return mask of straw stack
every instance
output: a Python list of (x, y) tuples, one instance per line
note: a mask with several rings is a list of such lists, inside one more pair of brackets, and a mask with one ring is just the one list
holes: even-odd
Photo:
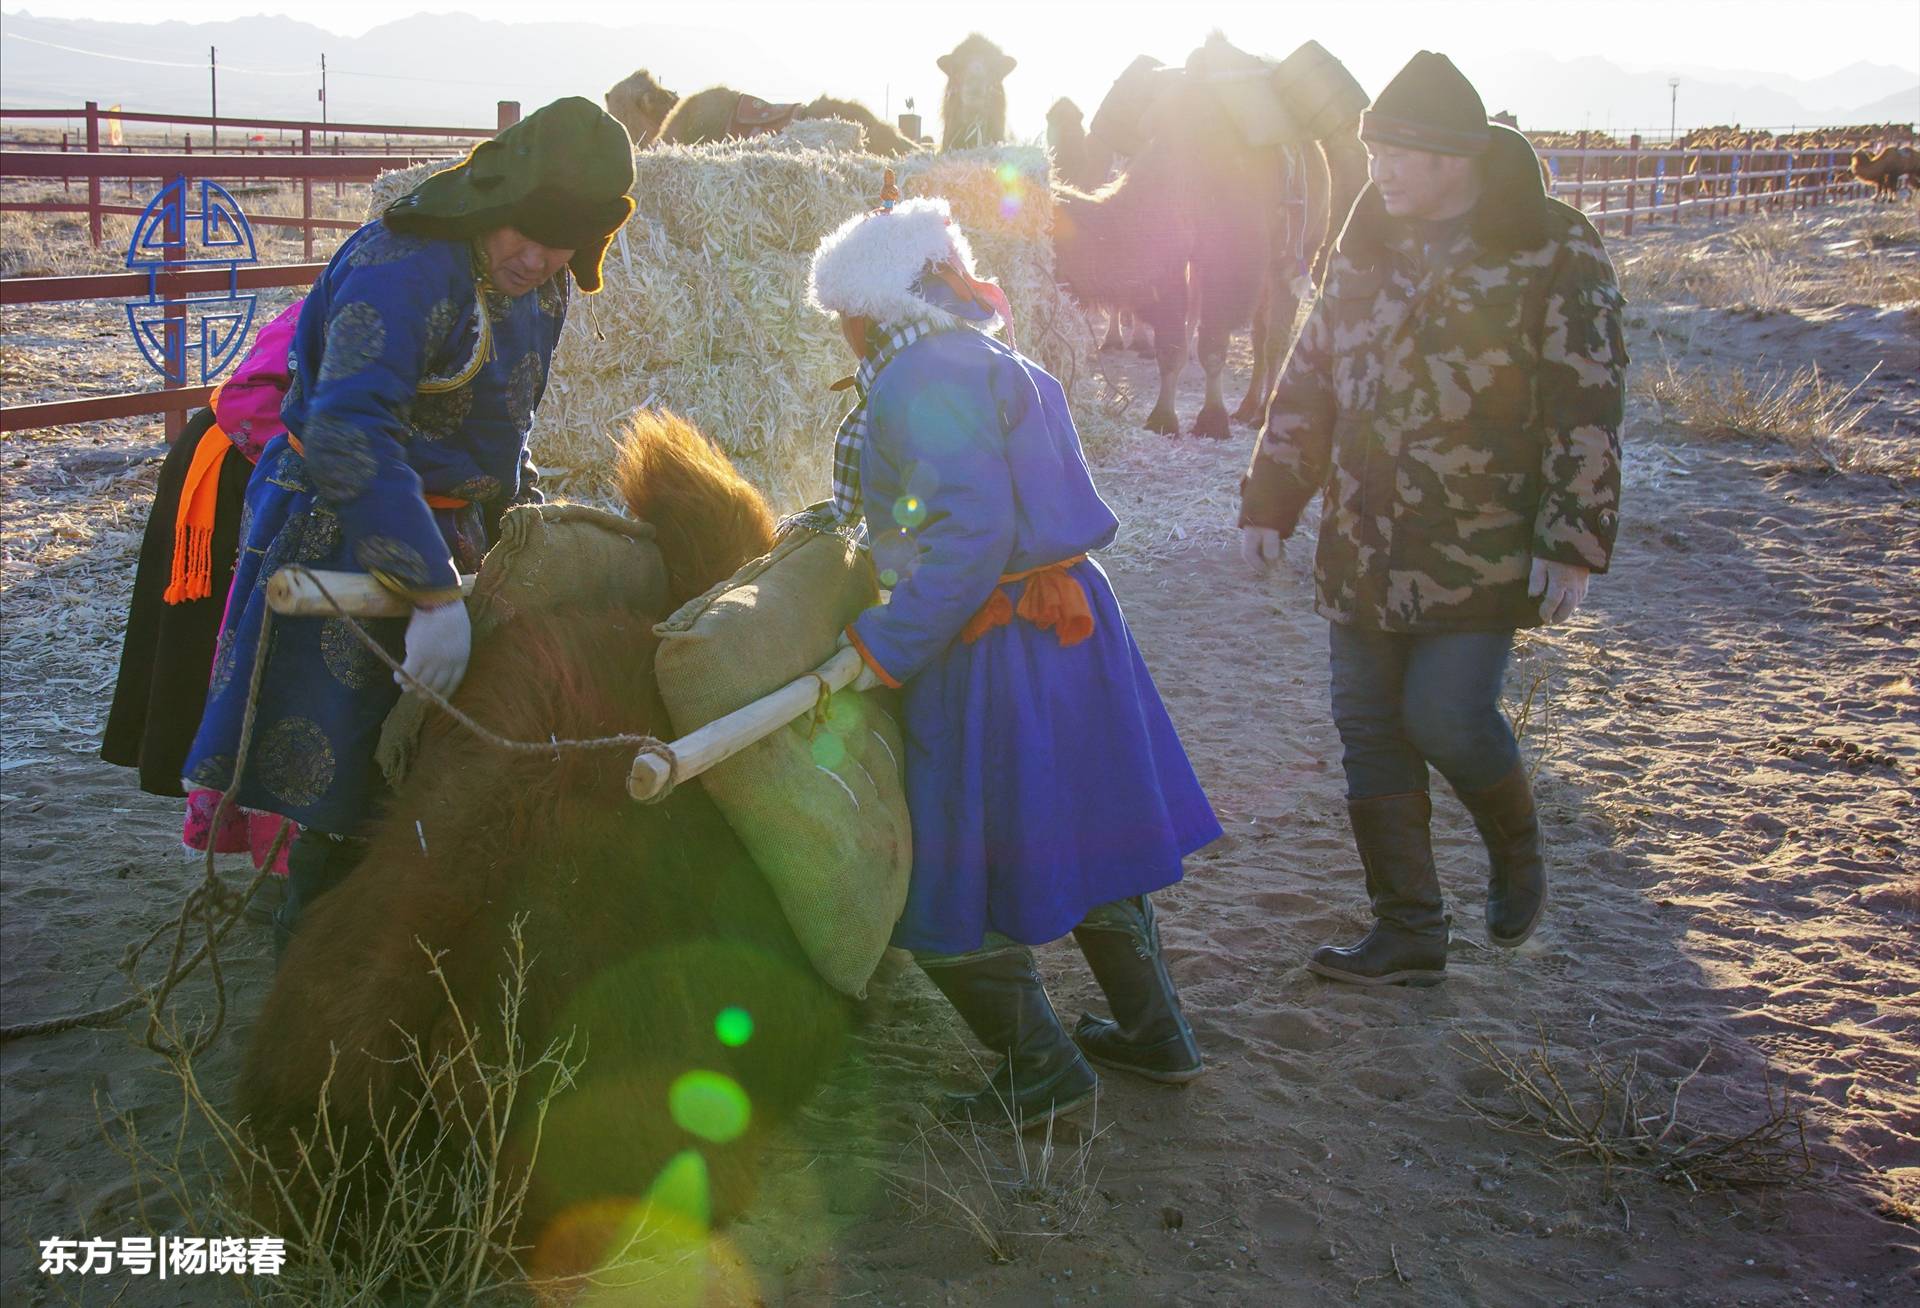
[[(777, 136), (699, 146), (655, 146), (636, 154), (635, 214), (609, 251), (602, 294), (575, 298), (533, 430), (533, 453), (547, 477), (575, 498), (604, 495), (619, 425), (639, 408), (670, 407), (716, 439), (781, 512), (828, 496), (831, 436), (850, 399), (829, 388), (853, 363), (832, 321), (806, 303), (807, 264), (818, 241), (848, 216), (874, 204), (888, 161), (849, 149), (845, 123), (809, 123)], [(1045, 153), (1027, 146), (890, 160), (904, 195), (944, 195), (970, 240), (982, 275), (1001, 281), (1014, 305), (1018, 343), (1075, 392), (1087, 376), (1093, 343), (1084, 317), (1052, 280), (1052, 206)], [(426, 168), (383, 176), (373, 189), (374, 212), (418, 182)]]

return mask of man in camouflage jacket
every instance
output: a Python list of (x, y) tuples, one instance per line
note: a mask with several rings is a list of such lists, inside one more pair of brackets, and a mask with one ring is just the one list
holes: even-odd
[(1623, 375), (1622, 300), (1600, 238), (1580, 212), (1545, 196), (1538, 162), (1524, 136), (1487, 121), (1479, 95), (1444, 56), (1421, 51), (1361, 118), (1373, 176), (1344, 228), (1321, 295), (1278, 383), (1242, 492), (1243, 553), (1258, 566), (1276, 557), (1310, 499), (1325, 494), (1316, 563), (1317, 610), (1330, 621), (1333, 712), (1344, 742), (1349, 808), (1377, 923), (1359, 946), (1317, 950), (1309, 968), (1330, 978), (1366, 984), (1433, 983), (1444, 975), (1447, 929), (1428, 836), (1428, 763), (1445, 775), (1474, 817), (1492, 858), (1486, 922), (1494, 943), (1516, 947), (1530, 935), (1544, 910), (1546, 883), (1530, 786), (1498, 701), (1515, 628), (1562, 620), (1583, 599), (1589, 574), (1607, 571), (1617, 526)]

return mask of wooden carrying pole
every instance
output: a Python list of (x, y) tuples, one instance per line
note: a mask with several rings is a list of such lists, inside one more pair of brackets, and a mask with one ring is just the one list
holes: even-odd
[[(823, 694), (843, 689), (857, 680), (864, 663), (856, 650), (843, 647), (817, 669), (669, 744), (672, 762), (658, 753), (642, 752), (632, 761), (627, 786), (630, 796), (643, 802), (655, 799), (671, 784), (684, 783), (815, 709)], [(295, 566), (279, 570), (267, 583), (267, 600), (274, 613), (294, 617), (350, 616), (356, 618), (405, 617), (412, 611), (408, 602), (365, 574), (315, 570)], [(472, 593), (474, 576), (461, 576), (462, 592)]]
[[(282, 569), (269, 579), (267, 590), (268, 605), (277, 614), (292, 617), (328, 617), (342, 615), (358, 618), (409, 617), (413, 607), (407, 599), (381, 585), (371, 575), (291, 567)], [(475, 578), (471, 575), (461, 575), (460, 582), (463, 593), (471, 594)]]
[(689, 780), (791, 723), (817, 706), (823, 693), (837, 691), (853, 683), (862, 671), (862, 659), (857, 651), (845, 647), (814, 671), (670, 743), (671, 761), (657, 753), (641, 752), (635, 757), (628, 779), (628, 794), (643, 803), (657, 798), (668, 786)]

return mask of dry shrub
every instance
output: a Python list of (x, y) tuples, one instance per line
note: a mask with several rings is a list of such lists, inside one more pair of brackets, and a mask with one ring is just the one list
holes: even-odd
[(1640, 1068), (1637, 1053), (1621, 1064), (1590, 1055), (1576, 1067), (1554, 1050), (1543, 1028), (1535, 1045), (1517, 1056), (1507, 1054), (1485, 1036), (1466, 1034), (1464, 1053), (1499, 1079), (1509, 1101), (1505, 1107), (1487, 1107), (1462, 1098), (1462, 1104), (1483, 1121), (1503, 1131), (1540, 1138), (1561, 1146), (1548, 1160), (1555, 1165), (1577, 1160), (1599, 1165), (1606, 1195), (1615, 1195), (1620, 1178), (1639, 1177), (1700, 1192), (1744, 1190), (1806, 1183), (1815, 1173), (1802, 1115), (1768, 1076), (1765, 1085), (1766, 1116), (1746, 1132), (1729, 1134), (1705, 1128), (1682, 1117), (1681, 1100), (1686, 1087), (1712, 1054), (1710, 1048), (1691, 1072), (1667, 1085), (1656, 1085)]
[[(583, 1060), (566, 1040), (530, 1052), (518, 1032), (529, 967), (517, 921), (512, 929), (495, 1033), (483, 1034), (461, 1011), (434, 956), (428, 958), (459, 1034), (450, 1051), (431, 1056), (409, 1035), (404, 1060), (418, 1082), (403, 1108), (380, 1124), (374, 1140), (347, 1145), (337, 1135), (323, 1086), (312, 1131), (295, 1139), (290, 1165), (277, 1169), (243, 1122), (230, 1120), (207, 1096), (191, 1057), (179, 1052), (167, 1061), (182, 1096), (174, 1138), (149, 1142), (126, 1111), (101, 1110), (106, 1140), (130, 1165), (144, 1234), (284, 1238), (286, 1261), (279, 1276), (237, 1279), (249, 1302), (327, 1307), (378, 1302), (437, 1305), (539, 1295), (559, 1299), (596, 1286), (627, 1287), (674, 1274), (692, 1250), (641, 1221), (628, 1232), (625, 1247), (589, 1277), (530, 1281), (512, 1238), (526, 1198), (548, 1105), (570, 1085)], [(535, 1096), (530, 1147), (522, 1168), (508, 1164), (507, 1125), (518, 1101)], [(296, 1230), (266, 1230), (242, 1199), (250, 1191), (276, 1193)], [(507, 1055), (498, 1063), (483, 1061), (480, 1051), (496, 1042)]]
[(1050, 1120), (1038, 1145), (1033, 1147), (1010, 1108), (1008, 1120), (987, 1130), (974, 1121), (961, 1128), (937, 1118), (920, 1127), (910, 1146), (914, 1159), (887, 1177), (889, 1190), (904, 1203), (913, 1220), (957, 1229), (976, 1239), (993, 1263), (1013, 1262), (1024, 1243), (1075, 1234), (1087, 1224), (1100, 1175), (1092, 1167), (1093, 1150), (1106, 1129), (1098, 1125), (1096, 1097), (1094, 1123), (1070, 1150), (1055, 1141), (1056, 1120)]
[(1864, 422), (1878, 404), (1856, 400), (1872, 374), (1849, 387), (1823, 376), (1817, 364), (1794, 370), (1757, 373), (1738, 367), (1683, 370), (1669, 358), (1640, 377), (1636, 389), (1659, 406), (1662, 418), (1706, 439), (1738, 438), (1781, 441), (1831, 471), (1894, 471), (1882, 465), (1882, 458), (1856, 443)]

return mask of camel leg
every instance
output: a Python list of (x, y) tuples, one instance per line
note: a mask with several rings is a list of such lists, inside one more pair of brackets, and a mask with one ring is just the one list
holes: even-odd
[(1145, 316), (1136, 312), (1130, 312), (1128, 316), (1131, 327), (1131, 347), (1136, 354), (1142, 357), (1157, 357), (1157, 353), (1154, 329)]
[(1191, 435), (1212, 439), (1228, 439), (1231, 435), (1231, 425), (1222, 392), (1222, 380), (1226, 362), (1228, 334), (1203, 315), (1198, 332), (1199, 362), (1206, 375), (1205, 401), (1193, 424)]
[(1121, 324), (1123, 311), (1117, 307), (1109, 309), (1107, 330), (1099, 348), (1102, 353), (1122, 351), (1125, 343), (1122, 337)]
[(1278, 322), (1271, 315), (1275, 300), (1284, 298), (1285, 291), (1277, 291), (1270, 282), (1255, 307), (1251, 330), (1251, 373), (1247, 393), (1230, 417), (1233, 422), (1256, 425), (1264, 418), (1265, 401), (1270, 383), (1272, 337)]
[(1145, 423), (1148, 430), (1167, 435), (1178, 435), (1181, 430), (1176, 408), (1176, 387), (1188, 355), (1188, 319), (1186, 307), (1185, 269), (1161, 288), (1151, 308), (1137, 317), (1152, 328), (1161, 385), (1155, 406)]

